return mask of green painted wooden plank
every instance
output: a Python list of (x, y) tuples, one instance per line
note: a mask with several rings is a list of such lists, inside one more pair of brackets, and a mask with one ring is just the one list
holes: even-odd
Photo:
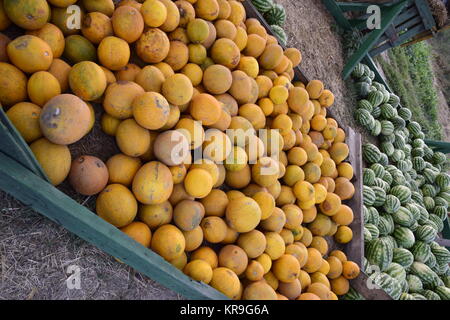
[(344, 12), (355, 11), (357, 12), (362, 11), (366, 11), (369, 6), (373, 5), (373, 3), (367, 3), (363, 2), (359, 3), (355, 2), (336, 2), (340, 9)]
[(364, 57), (375, 44), (389, 26), (404, 7), (408, 1), (404, 0), (392, 6), (387, 10), (382, 13), (381, 28), (377, 30), (373, 30), (367, 37), (366, 39), (356, 51), (349, 60), (344, 68), (343, 74), (343, 78), (346, 79), (348, 78), (355, 67)]
[(331, 13), (338, 24), (340, 26), (345, 29), (351, 29), (351, 25), (349, 23), (347, 19), (344, 15), (338, 4), (333, 0), (322, 0), (322, 2), (330, 13)]
[(442, 153), (450, 154), (450, 142), (438, 141), (436, 141), (425, 139), (424, 142), (435, 151), (444, 152)]
[(60, 191), (17, 162), (0, 152), (0, 188), (40, 213), (63, 226), (68, 230), (113, 256), (118, 258), (138, 271), (164, 286), (171, 289), (189, 299), (195, 300), (216, 299), (224, 300), (228, 298), (206, 284), (192, 280), (152, 251), (144, 247), (107, 222)]
[(15, 127), (10, 121), (5, 112), (0, 107), (0, 150), (18, 161), (23, 165), (36, 174), (47, 181), (49, 180), (42, 168), (34, 156), (34, 155), (28, 145), (22, 137)]
[(421, 16), (426, 30), (431, 29), (436, 26), (436, 23), (432, 14), (431, 11), (430, 7), (427, 1), (419, 0), (415, 0), (415, 3), (418, 9), (420, 16)]
[(420, 15), (415, 5), (410, 8), (406, 9), (395, 19), (394, 23), (398, 25), (399, 24), (401, 24), (407, 21)]

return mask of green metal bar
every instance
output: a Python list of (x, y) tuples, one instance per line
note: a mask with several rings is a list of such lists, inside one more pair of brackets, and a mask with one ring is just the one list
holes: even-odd
[(189, 299), (196, 300), (215, 299), (224, 300), (228, 298), (224, 295), (206, 284), (195, 281), (185, 275), (166, 261), (160, 256), (130, 238), (118, 229), (105, 221), (57, 189), (11, 158), (0, 152), (0, 188), (40, 213), (63, 226), (68, 230), (113, 256), (166, 287), (171, 289)]
[(19, 162), (24, 166), (36, 174), (47, 181), (49, 180), (42, 168), (34, 156), (31, 150), (25, 141), (15, 127), (10, 121), (5, 112), (0, 107), (0, 152), (3, 152), (11, 157), (15, 159)]
[(446, 154), (450, 154), (450, 142), (438, 141), (429, 140), (425, 139), (424, 142), (431, 148), (436, 151), (442, 152)]
[(375, 44), (392, 22), (395, 18), (401, 11), (408, 2), (404, 0), (390, 7), (383, 14), (383, 18), (381, 23), (381, 27), (379, 30), (375, 30), (370, 33), (367, 38), (360, 47), (352, 56), (349, 60), (344, 68), (343, 74), (343, 78), (346, 79), (348, 78), (355, 67), (364, 57)]
[(351, 29), (351, 26), (347, 19), (344, 15), (338, 4), (333, 0), (322, 0), (322, 2), (330, 13), (331, 13), (338, 24), (338, 25), (344, 29)]

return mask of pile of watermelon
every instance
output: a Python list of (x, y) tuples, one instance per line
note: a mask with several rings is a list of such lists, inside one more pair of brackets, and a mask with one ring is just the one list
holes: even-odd
[[(413, 121), (411, 111), (407, 108), (401, 106), (399, 97), (387, 90), (383, 84), (374, 81), (375, 75), (366, 65), (359, 64), (353, 72), (352, 76), (356, 82), (356, 87), (360, 99), (355, 114), (355, 120), (373, 136), (378, 137), (378, 146), (368, 143), (363, 146), (363, 158), (367, 166), (363, 170), (363, 203), (365, 252), (364, 269), (374, 283), (385, 290), (393, 299), (410, 300), (450, 300), (450, 252), (434, 240), (448, 222), (448, 208), (450, 200), (450, 175), (445, 172), (446, 154), (435, 152), (424, 143), (425, 136), (419, 123)], [(348, 299), (359, 297), (353, 292)]]
[(286, 11), (284, 7), (280, 4), (275, 3), (273, 0), (251, 0), (252, 3), (258, 11), (262, 14), (274, 33), (282, 44), (285, 45), (287, 44), (287, 37), (286, 33), (283, 28), (286, 21)]

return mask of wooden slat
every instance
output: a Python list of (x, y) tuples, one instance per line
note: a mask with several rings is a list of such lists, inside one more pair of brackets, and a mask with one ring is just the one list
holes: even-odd
[(27, 144), (15, 127), (10, 121), (4, 110), (0, 106), (0, 151), (5, 153), (9, 155), (18, 161), (24, 166), (39, 176), (49, 182), (49, 180), (45, 173)]
[(353, 240), (345, 246), (345, 251), (349, 259), (356, 262), (362, 269), (364, 253), (364, 223), (362, 215), (363, 213), (363, 204), (362, 191), (363, 187), (362, 176), (362, 161), (361, 157), (362, 143), (362, 139), (360, 134), (355, 132), (352, 128), (347, 128), (346, 132), (347, 134), (347, 140), (346, 142), (350, 148), (349, 159), (354, 171), (354, 178), (351, 182), (354, 184), (355, 192), (354, 196), (347, 204), (352, 208), (354, 215), (354, 219), (351, 225), (349, 226), (353, 232)]
[(414, 4), (413, 6), (408, 9), (404, 10), (396, 19), (395, 21), (398, 25), (399, 24), (403, 23), (409, 20), (418, 16), (420, 16), (418, 11)]
[(351, 29), (351, 25), (349, 23), (347, 19), (344, 15), (341, 9), (335, 0), (322, 0), (322, 2), (330, 13), (332, 14), (336, 21), (342, 28), (347, 29)]
[(425, 29), (426, 30), (432, 29), (432, 28), (436, 26), (436, 23), (430, 9), (428, 2), (423, 0), (415, 0), (415, 3), (417, 7), (419, 13), (422, 18)]
[(162, 257), (131, 239), (121, 231), (105, 221), (36, 175), (26, 168), (4, 154), (0, 152), (0, 188), (6, 192), (12, 195), (23, 203), (63, 226), (68, 230), (113, 256), (118, 258), (140, 272), (164, 286), (192, 300), (215, 299), (225, 300), (227, 297), (206, 284), (192, 280), (163, 259)]
[(399, 32), (407, 30), (407, 29), (412, 27), (418, 24), (422, 23), (422, 19), (418, 16), (418, 17), (413, 18), (401, 24), (396, 26), (397, 31)]
[(351, 57), (344, 68), (343, 74), (343, 78), (346, 79), (348, 78), (355, 67), (364, 57), (369, 51), (374, 46), (385, 31), (402, 10), (407, 3), (407, 1), (403, 1), (391, 6), (387, 11), (383, 12), (383, 16), (380, 29), (374, 30), (368, 35), (366, 39)]

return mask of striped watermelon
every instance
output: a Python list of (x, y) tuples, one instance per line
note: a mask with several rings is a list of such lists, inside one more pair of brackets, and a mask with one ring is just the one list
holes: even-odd
[(408, 301), (411, 300), (415, 300), (414, 296), (412, 296), (412, 295), (405, 292), (403, 292), (400, 297), (399, 300), (404, 300)]
[(395, 196), (399, 199), (402, 205), (407, 203), (411, 201), (411, 190), (406, 187), (401, 185), (398, 185), (391, 188), (390, 193)]
[[(390, 188), (389, 184), (382, 179), (378, 178), (376, 178), (373, 186), (375, 186), (381, 188), (385, 193), (389, 192)], [(385, 200), (385, 197), (384, 198)]]
[(395, 279), (401, 282), (404, 282), (402, 281), (406, 280), (406, 272), (403, 266), (394, 262), (392, 263), (391, 263), (385, 271), (386, 273)]
[(359, 96), (365, 98), (367, 97), (370, 91), (370, 85), (367, 83), (362, 81), (355, 83), (355, 89)]
[(423, 263), (415, 261), (411, 266), (410, 269), (411, 274), (417, 276), (426, 287), (436, 287), (437, 283), (439, 282), (439, 278), (436, 273)]
[(424, 226), (419, 226), (415, 231), (415, 235), (416, 239), (423, 241), (425, 243), (430, 243), (434, 241), (437, 235), (437, 231), (432, 227), (428, 225), (422, 225)]
[(368, 110), (364, 109), (359, 109), (355, 111), (354, 117), (358, 124), (366, 128), (371, 126), (374, 125), (375, 120)]
[(393, 235), (397, 242), (399, 246), (400, 247), (408, 249), (412, 247), (414, 245), (415, 241), (415, 237), (413, 232), (409, 229), (405, 227), (396, 227), (393, 233)]
[(381, 117), (387, 120), (389, 120), (393, 119), (398, 116), (397, 110), (391, 105), (387, 103), (380, 105), (381, 111)]
[(414, 223), (414, 218), (409, 210), (404, 207), (400, 207), (397, 211), (392, 214), (394, 220), (396, 224), (405, 227), (411, 227)]
[(430, 255), (426, 261), (424, 263), (429, 267), (435, 272), (437, 273), (438, 265), (436, 258), (431, 252)]
[(423, 200), (425, 208), (429, 211), (432, 211), (434, 209), (435, 205), (434, 199), (431, 197), (429, 197), (425, 196)]
[(433, 210), (433, 214), (439, 217), (442, 221), (446, 219), (448, 214), (447, 209), (445, 206), (435, 206)]
[(405, 148), (406, 144), (404, 137), (400, 134), (399, 133), (395, 133), (395, 141), (393, 143), (394, 147), (401, 149)]
[(370, 232), (372, 241), (373, 240), (376, 239), (378, 239), (380, 234), (378, 229), (376, 225), (370, 223), (366, 223), (368, 224), (365, 224), (365, 229), (366, 229)]
[(399, 210), (400, 206), (401, 208), (401, 203), (399, 199), (396, 196), (389, 194), (386, 196), (385, 202), (383, 206), (384, 209), (387, 213), (392, 214)]
[(440, 296), (436, 293), (430, 290), (421, 290), (420, 294), (426, 298), (428, 300), (441, 300)]
[(398, 107), (400, 103), (400, 99), (396, 94), (392, 93), (390, 93), (390, 97), (388, 102), (395, 108), (397, 108)]
[(357, 79), (362, 77), (364, 74), (364, 68), (363, 64), (359, 63), (358, 63), (352, 72), (352, 77)]
[(386, 154), (386, 155), (390, 156), (394, 153), (395, 149), (395, 148), (391, 142), (386, 141), (381, 143), (380, 150)]
[(350, 286), (348, 293), (343, 296), (342, 297), (343, 300), (365, 300), (365, 299), (362, 295), (352, 288)]
[(363, 99), (358, 102), (358, 109), (364, 109), (370, 112), (372, 112), (373, 108), (372, 104), (367, 100), (365, 99)]
[(381, 134), (385, 136), (389, 136), (393, 134), (395, 129), (395, 128), (392, 122), (388, 120), (381, 120)]
[(372, 235), (370, 231), (365, 227), (364, 226), (363, 233), (364, 241), (365, 243), (371, 241), (372, 239)]
[(391, 216), (389, 215), (384, 215), (380, 216), (378, 225), (377, 226), (381, 237), (382, 236), (386, 236), (392, 233), (394, 229), (394, 222)]
[(378, 120), (374, 120), (374, 124), (372, 128), (370, 129), (369, 130), (371, 135), (374, 136), (379, 136), (381, 133), (381, 122)]
[[(416, 276), (408, 273), (407, 278), (409, 289), (409, 293), (420, 293), (423, 289), (423, 285), (419, 277)], [(412, 266), (412, 263), (411, 264)]]
[(371, 188), (374, 191), (375, 195), (375, 201), (373, 204), (374, 207), (379, 207), (383, 206), (386, 200), (386, 193), (382, 188), (375, 186)]
[(422, 128), (421, 128), (420, 124), (414, 121), (411, 121), (407, 126), (407, 127), (409, 131), (414, 137), (418, 137), (422, 132)]
[(270, 26), (274, 34), (282, 45), (286, 46), (287, 42), (287, 35), (283, 28), (277, 25), (272, 25)]
[(264, 13), (268, 12), (274, 5), (274, 4), (273, 0), (251, 0), (252, 3), (259, 12)]
[(422, 149), (425, 147), (425, 143), (424, 143), (423, 139), (414, 139), (412, 143), (413, 148), (417, 148)]
[(410, 295), (415, 299), (413, 300), (427, 300), (426, 297), (423, 296), (423, 295), (416, 293)]
[(437, 206), (442, 206), (446, 208), (447, 210), (449, 205), (448, 201), (443, 198), (439, 196), (438, 196), (434, 198), (435, 204)]
[(384, 94), (380, 91), (374, 91), (370, 92), (367, 98), (367, 99), (374, 107), (378, 106), (382, 104), (384, 100)]
[(395, 248), (393, 251), (393, 262), (394, 262), (404, 267), (404, 268), (408, 268), (414, 261), (414, 257), (412, 253), (408, 250), (404, 248)]
[(406, 175), (409, 170), (409, 166), (407, 161), (403, 160), (399, 160), (397, 163), (397, 165), (398, 169), (404, 173), (405, 175), (405, 179), (406, 177)]
[(442, 164), (446, 162), (447, 160), (447, 158), (445, 154), (441, 152), (435, 152), (432, 157), (432, 160), (434, 164)]
[(385, 171), (384, 167), (380, 164), (379, 163), (375, 163), (371, 165), (370, 168), (371, 169), (373, 170), (376, 176), (376, 177), (381, 178), (384, 176)]
[(388, 156), (384, 153), (381, 153), (380, 156), (379, 163), (384, 166), (385, 166), (389, 164), (389, 160)]
[(367, 245), (367, 250), (366, 257), (371, 264), (379, 267), (381, 271), (383, 271), (388, 268), (392, 261), (393, 253), (393, 249), (388, 243), (384, 241), (379, 239), (371, 240)]
[(377, 209), (373, 207), (369, 207), (368, 209), (370, 212), (370, 216), (369, 223), (371, 223), (377, 226), (378, 226), (380, 219), (380, 215)]
[(398, 300), (400, 297), (402, 293), (402, 286), (400, 282), (389, 275), (383, 272), (381, 273), (376, 273), (372, 274), (369, 278), (372, 279), (373, 283), (377, 285), (389, 294), (394, 300)]
[(377, 163), (379, 161), (381, 154), (381, 153), (377, 146), (374, 145), (370, 143), (363, 145), (362, 152), (363, 150), (363, 157), (365, 161), (369, 164)]
[(431, 254), (431, 250), (430, 245), (422, 241), (416, 241), (410, 251), (413, 253), (415, 261), (416, 261), (424, 263), (428, 260)]
[[(395, 130), (403, 130), (406, 126), (406, 121), (401, 118), (402, 117), (396, 116), (390, 121), (393, 123)], [(409, 135), (409, 132), (408, 133)]]
[(270, 25), (275, 25), (282, 26), (285, 24), (286, 18), (286, 12), (284, 7), (280, 4), (275, 4), (273, 7), (264, 14), (264, 17), (269, 24)]
[(363, 191), (362, 193), (363, 197), (363, 201), (364, 205), (368, 206), (372, 206), (374, 203), (376, 199), (376, 197), (375, 192), (370, 188), (372, 187), (364, 186), (363, 187)]
[(369, 168), (364, 168), (363, 171), (363, 184), (369, 186), (370, 186), (374, 185), (376, 176), (373, 170)]
[(436, 243), (437, 244), (434, 244), (430, 245), (433, 255), (435, 256), (438, 263), (439, 264), (449, 264), (450, 262), (450, 253), (446, 248), (441, 246)]
[(416, 204), (414, 203), (409, 203), (404, 206), (411, 212), (411, 213), (414, 218), (414, 220), (419, 220), (421, 216), (421, 214), (420, 210)]
[(440, 296), (441, 300), (450, 300), (450, 288), (448, 288), (444, 286), (439, 286), (435, 288), (434, 292)]
[(434, 183), (436, 179), (438, 174), (433, 170), (429, 168), (427, 168), (423, 170), (423, 175), (428, 183), (433, 184), (435, 184)]
[(441, 173), (437, 175), (435, 181), (437, 185), (441, 188), (445, 188), (449, 186), (450, 186), (450, 175), (446, 173)]
[(412, 112), (407, 108), (401, 108), (398, 110), (398, 114), (403, 120), (408, 121), (410, 120), (412, 116)]
[(424, 153), (423, 148), (419, 147), (415, 148), (413, 148), (411, 152), (411, 156), (414, 157), (418, 157), (422, 158), (424, 155)]
[(382, 179), (386, 182), (390, 190), (390, 186), (393, 181), (393, 178), (391, 174), (387, 171), (386, 171)]
[(434, 186), (430, 184), (424, 184), (421, 189), (422, 193), (424, 197), (430, 197), (434, 198), (437, 194), (437, 192)]
[(373, 106), (373, 108), (372, 113), (371, 113), (374, 118), (377, 119), (380, 117), (381, 113), (381, 107), (379, 106)]
[(414, 157), (412, 160), (413, 167), (416, 171), (421, 172), (425, 169), (426, 164), (422, 157), (421, 157), (417, 156), (419, 157)]

